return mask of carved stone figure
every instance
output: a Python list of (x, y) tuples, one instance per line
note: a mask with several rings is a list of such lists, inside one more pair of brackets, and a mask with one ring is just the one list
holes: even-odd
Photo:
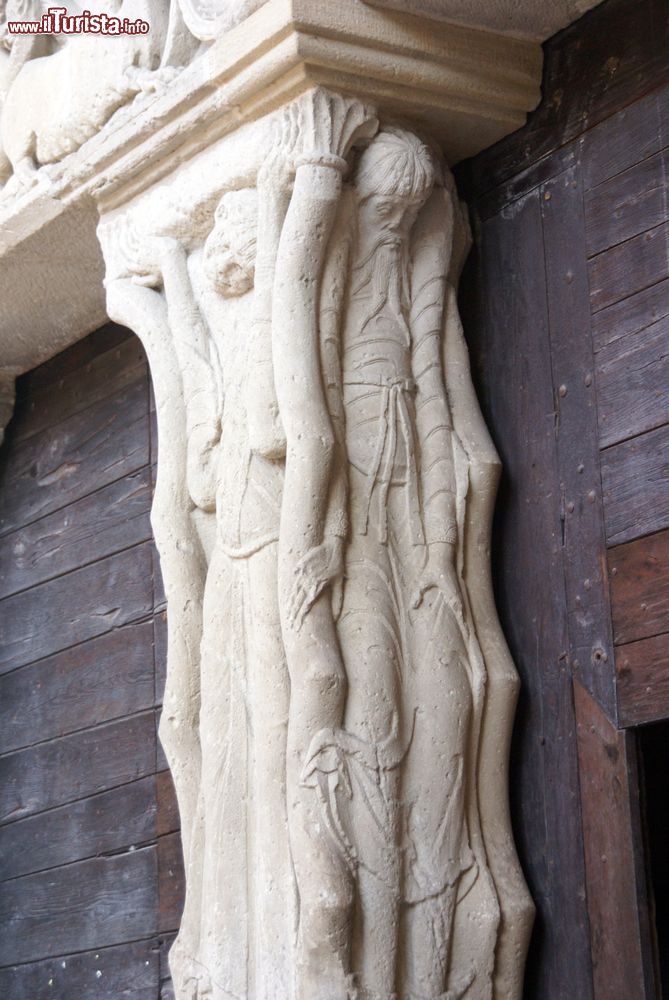
[(314, 87), (275, 116), (275, 141), (252, 176), (223, 190), (213, 220), (204, 206), (191, 215), (165, 199), (165, 218), (132, 209), (102, 226), (110, 316), (134, 329), (146, 343), (155, 386), (161, 452), (153, 520), (168, 600), (168, 675), (161, 730), (181, 809), (187, 888), (184, 916), (170, 959), (178, 1000), (511, 1000), (520, 996), (527, 909), (508, 832), (503, 790), (481, 797), (499, 752), (489, 712), (498, 711), (508, 666), (489, 594), (486, 539), (497, 465), (473, 396), (454, 294), (469, 238), (451, 176), (430, 142), (350, 98)]
[(262, 5), (267, 0), (178, 0), (179, 7), (186, 25), (191, 33), (197, 38), (203, 40), (211, 40), (238, 24)]

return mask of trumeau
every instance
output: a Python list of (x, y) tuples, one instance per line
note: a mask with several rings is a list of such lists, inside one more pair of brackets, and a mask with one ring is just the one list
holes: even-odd
[[(508, 816), (506, 767), (518, 680), (496, 618), (489, 571), (489, 534), (499, 463), (474, 395), (455, 298), (469, 243), (467, 222), (448, 164), (515, 128), (538, 97), (539, 46), (477, 30), (383, 11), (358, 1), (270, 0), (264, 5), (182, 0), (161, 19), (154, 50), (128, 48), (135, 90), (114, 111), (103, 73), (95, 121), (75, 100), (60, 111), (60, 130), (40, 132), (40, 108), (30, 109), (37, 139), (27, 147), (10, 115), (3, 139), (12, 171), (0, 203), (6, 308), (0, 335), (3, 412), (10, 410), (11, 376), (57, 350), (108, 316), (138, 333), (148, 353), (156, 401), (160, 456), (152, 518), (168, 603), (168, 669), (160, 732), (178, 793), (186, 876), (186, 903), (170, 963), (179, 1000), (519, 1000), (533, 910), (516, 858)], [(55, 52), (23, 62), (6, 95), (34, 68), (36, 98), (48, 84), (49, 67), (78, 57), (67, 41)]]

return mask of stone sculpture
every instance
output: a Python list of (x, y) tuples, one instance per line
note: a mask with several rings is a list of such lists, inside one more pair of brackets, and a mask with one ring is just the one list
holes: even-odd
[(161, 452), (153, 519), (168, 599), (168, 676), (161, 730), (180, 805), (187, 880), (186, 910), (170, 961), (178, 1000), (507, 1000), (520, 996), (530, 909), (510, 839), (504, 789), (495, 778), (515, 682), (494, 613), (489, 582), (487, 539), (498, 464), (474, 399), (457, 312), (456, 287), (468, 244), (467, 224), (447, 168), (427, 138), (351, 98), (314, 87), (275, 115), (275, 141), (253, 178), (219, 191), (215, 214), (189, 214), (165, 200), (164, 218), (131, 209), (102, 224), (109, 314), (142, 336), (153, 369)]
[(36, 182), (38, 167), (59, 161), (94, 135), (117, 110), (141, 93), (159, 89), (172, 79), (177, 67), (185, 66), (198, 51), (199, 42), (210, 42), (255, 11), (265, 0), (172, 0), (119, 0), (67, 5), (70, 14), (102, 11), (124, 20), (144, 19), (151, 27), (148, 33), (105, 38), (90, 33), (65, 36), (11, 35), (7, 29), (7, 21), (39, 21), (45, 6), (38, 0), (5, 0), (0, 37), (4, 65), (0, 63), (0, 183), (14, 177), (6, 195)]

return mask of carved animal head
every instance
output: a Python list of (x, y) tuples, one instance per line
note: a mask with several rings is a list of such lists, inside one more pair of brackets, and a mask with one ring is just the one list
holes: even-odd
[(248, 188), (224, 194), (216, 210), (214, 226), (205, 243), (204, 250), (205, 271), (217, 290), (226, 297), (240, 296), (253, 287), (256, 252), (257, 214), (257, 190)]

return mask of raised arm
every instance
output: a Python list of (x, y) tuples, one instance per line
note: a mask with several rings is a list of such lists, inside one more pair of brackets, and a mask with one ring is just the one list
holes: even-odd
[(222, 410), (220, 382), (212, 349), (211, 336), (195, 300), (187, 264), (187, 251), (177, 240), (167, 237), (156, 237), (139, 245), (138, 254), (146, 283), (163, 283), (168, 319), (183, 380), (187, 435), (187, 480), (189, 492), (195, 505), (208, 512), (214, 509), (217, 481), (216, 452), (221, 433), (221, 418)]
[(433, 585), (448, 590), (459, 605), (458, 588), (455, 570), (455, 549), (457, 542), (456, 485), (452, 441), (452, 423), (442, 362), (442, 346), (444, 318), (453, 235), (453, 223), (450, 198), (443, 188), (437, 186), (424, 206), (416, 222), (412, 238), (411, 308), (412, 366), (417, 389), (416, 402), (416, 419), (420, 449), (420, 475), (425, 536), (428, 547), (428, 568), (414, 595), (414, 605), (419, 604), (425, 591)]
[(455, 505), (455, 480), (452, 445), (452, 424), (442, 364), (442, 347), (444, 314), (447, 295), (447, 275), (452, 245), (452, 220), (446, 192), (437, 187), (424, 207), (416, 223), (412, 259), (412, 280), (410, 325), (412, 338), (412, 366), (417, 387), (416, 414), (421, 457), (421, 478), (424, 523), (427, 543), (455, 544), (457, 540)]

